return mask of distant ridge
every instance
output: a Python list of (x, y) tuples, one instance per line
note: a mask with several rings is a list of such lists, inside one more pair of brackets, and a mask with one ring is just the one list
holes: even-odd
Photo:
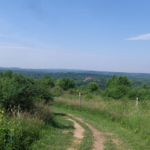
[(10, 67), (0, 67), (0, 71), (5, 72), (7, 70), (11, 70), (15, 72), (25, 72), (23, 71), (31, 72), (35, 72), (50, 73), (71, 73), (69, 72), (74, 73), (81, 73), (96, 74), (101, 74), (113, 76), (115, 73), (118, 76), (127, 76), (131, 78), (133, 77), (136, 78), (134, 77), (141, 78), (150, 78), (150, 73), (133, 73), (123, 72), (119, 72), (103, 71), (94, 71), (88, 70), (72, 69), (30, 69), (26, 68)]

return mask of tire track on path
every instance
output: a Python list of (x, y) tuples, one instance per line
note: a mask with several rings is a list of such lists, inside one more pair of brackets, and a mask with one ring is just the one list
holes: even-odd
[[(73, 134), (74, 132), (74, 138), (75, 136), (76, 140), (72, 142), (75, 143), (78, 145), (83, 141), (81, 140), (85, 137), (84, 136), (85, 129), (81, 126), (75, 121), (69, 118), (70, 119), (66, 119), (72, 121), (74, 124), (74, 129), (75, 127)], [(66, 149), (69, 150), (75, 150), (77, 149), (71, 148)]]
[(106, 141), (105, 137), (104, 137), (102, 132), (99, 131), (87, 123), (84, 122), (83, 119), (76, 117), (71, 114), (68, 114), (68, 116), (71, 116), (76, 119), (82, 123), (86, 125), (90, 128), (90, 131), (91, 129), (93, 133), (94, 141), (92, 150), (103, 150), (105, 148), (104, 143)]

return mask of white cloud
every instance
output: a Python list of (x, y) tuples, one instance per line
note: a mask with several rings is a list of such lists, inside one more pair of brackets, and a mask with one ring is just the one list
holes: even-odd
[(136, 36), (137, 37), (132, 37), (125, 40), (150, 40), (150, 33), (147, 34), (144, 34)]

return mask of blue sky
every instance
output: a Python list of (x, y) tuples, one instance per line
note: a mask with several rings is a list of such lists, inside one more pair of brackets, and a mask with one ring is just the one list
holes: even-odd
[(129, 72), (150, 73), (150, 58), (149, 60), (150, 52), (150, 1), (148, 0), (6, 0), (8, 1), (0, 0), (0, 67), (10, 67), (33, 68), (47, 68), (78, 69), (89, 70), (106, 71)]

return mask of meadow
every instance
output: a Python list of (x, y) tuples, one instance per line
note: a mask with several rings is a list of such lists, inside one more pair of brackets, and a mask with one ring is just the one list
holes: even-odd
[(79, 97), (80, 96), (76, 95), (63, 94), (62, 96), (55, 98), (54, 105), (57, 107), (65, 108), (65, 109), (77, 111), (81, 113), (83, 112), (88, 114), (90, 115), (88, 116), (99, 117), (99, 120), (105, 120), (109, 122), (107, 123), (112, 125), (112, 124), (116, 126), (116, 128), (120, 128), (124, 130), (128, 133), (129, 133), (128, 138), (129, 142), (131, 142), (132, 148), (141, 149), (150, 149), (150, 118), (149, 120), (150, 114), (150, 102), (147, 100), (140, 101), (138, 106), (136, 106), (136, 100), (132, 100), (120, 99), (116, 100), (111, 98), (104, 98), (100, 95), (91, 94), (92, 98), (91, 99), (87, 98), (86, 94), (82, 96), (81, 101), (81, 107), (79, 107)]

